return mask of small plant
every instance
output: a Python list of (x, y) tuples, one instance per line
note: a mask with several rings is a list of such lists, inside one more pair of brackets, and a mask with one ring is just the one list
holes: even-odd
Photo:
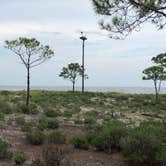
[(39, 119), (39, 120), (37, 124), (37, 128), (41, 130), (43, 130), (47, 128), (48, 124), (48, 122), (46, 118), (43, 118)]
[[(45, 162), (47, 166), (58, 166), (65, 165), (70, 166), (67, 156), (68, 151), (65, 147), (61, 147), (54, 145), (50, 144), (43, 147), (43, 149), (42, 158)], [(64, 162), (65, 160), (65, 164)]]
[(47, 127), (51, 129), (55, 129), (59, 127), (59, 123), (57, 119), (50, 119), (46, 122), (48, 122)]
[(8, 149), (9, 148), (9, 144), (1, 139), (0, 140), (0, 159), (6, 159), (11, 157), (11, 154)]
[(18, 153), (20, 154), (16, 154), (14, 158), (15, 164), (18, 166), (19, 166), (23, 165), (26, 160), (26, 158), (24, 154), (25, 153)]
[(94, 132), (91, 135), (89, 141), (91, 145), (95, 147), (99, 150), (102, 150), (108, 152), (112, 152), (114, 150), (119, 151), (121, 149), (120, 142), (121, 138), (122, 138), (126, 135), (127, 131), (127, 129), (123, 123), (118, 121), (112, 121), (100, 127)]
[(57, 144), (61, 144), (65, 143), (65, 137), (62, 133), (58, 131), (55, 131), (51, 133), (48, 135), (48, 142), (51, 143)]
[(23, 104), (19, 105), (19, 111), (25, 114), (37, 114), (38, 112), (37, 106), (34, 104), (29, 104), (29, 106), (25, 105), (26, 104)]
[(5, 114), (8, 114), (13, 113), (12, 107), (11, 107), (9, 103), (4, 101), (0, 101), (0, 111)]
[(45, 135), (42, 131), (36, 130), (34, 131), (32, 131), (27, 134), (27, 139), (31, 144), (35, 145), (39, 145), (43, 144), (43, 143), (45, 139)]
[(86, 150), (90, 148), (89, 147), (88, 141), (86, 137), (87, 136), (76, 136), (74, 137), (73, 137), (71, 141), (75, 148), (84, 149)]
[(96, 124), (96, 120), (92, 117), (87, 117), (86, 119), (85, 117), (84, 123), (85, 125), (89, 125), (90, 126)]
[(26, 114), (29, 114), (29, 107), (27, 105), (23, 104), (19, 105), (19, 112)]
[(68, 118), (72, 117), (73, 113), (74, 112), (68, 111), (64, 111), (64, 117)]
[(76, 124), (83, 124), (83, 121), (81, 120), (76, 119), (74, 122)]
[(45, 161), (40, 159), (40, 158), (33, 160), (31, 166), (47, 166)]
[(0, 113), (0, 121), (4, 121), (4, 114), (2, 113)]
[(48, 117), (56, 117), (60, 114), (58, 112), (50, 108), (47, 108), (45, 111), (45, 115)]
[(36, 115), (34, 114), (38, 114), (38, 112), (39, 112), (36, 104), (32, 103), (29, 105), (29, 114)]

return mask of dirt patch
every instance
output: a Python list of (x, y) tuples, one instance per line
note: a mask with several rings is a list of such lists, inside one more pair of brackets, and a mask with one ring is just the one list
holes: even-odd
[(122, 155), (117, 153), (118, 154), (110, 155), (105, 153), (99, 152), (89, 151), (79, 150), (75, 150), (71, 156), (71, 165), (74, 166), (127, 166)]

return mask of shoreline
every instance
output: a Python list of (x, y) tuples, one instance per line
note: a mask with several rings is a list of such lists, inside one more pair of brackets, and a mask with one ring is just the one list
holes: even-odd
[[(154, 89), (153, 87), (88, 87), (84, 89), (86, 90), (84, 91), (88, 92), (92, 92), (111, 93), (116, 93), (133, 94), (155, 94)], [(58, 86), (52, 87), (54, 86), (33, 86), (32, 85), (31, 90), (44, 91), (49, 91), (62, 92), (66, 92), (71, 91), (71, 87), (66, 86), (62, 87)], [(0, 91), (26, 91), (26, 87), (24, 86), (0, 86)], [(161, 94), (166, 94), (166, 87), (163, 87), (160, 93)], [(76, 91), (78, 92), (82, 90), (81, 89), (80, 87), (76, 87)]]

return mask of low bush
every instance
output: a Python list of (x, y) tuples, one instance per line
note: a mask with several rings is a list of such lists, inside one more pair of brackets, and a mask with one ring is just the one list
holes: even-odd
[(36, 130), (32, 131), (31, 130), (28, 134), (27, 132), (27, 139), (29, 142), (30, 143), (34, 145), (39, 145), (43, 144), (43, 143), (45, 139), (45, 135), (42, 131)]
[(6, 159), (10, 158), (12, 154), (11, 153), (9, 150), (9, 144), (1, 139), (0, 140), (0, 159)]
[(26, 158), (24, 154), (25, 153), (19, 153), (15, 155), (14, 160), (16, 165), (19, 166), (23, 165), (26, 160)]
[(84, 123), (85, 125), (89, 125), (90, 126), (96, 124), (96, 120), (92, 117), (87, 117), (86, 119), (85, 117)]
[(71, 142), (74, 146), (75, 148), (84, 149), (86, 150), (89, 149), (89, 144), (86, 136), (76, 136), (72, 138)]
[(44, 112), (47, 117), (56, 117), (60, 114), (58, 112), (50, 108), (47, 108)]
[(45, 161), (40, 159), (40, 158), (33, 160), (31, 166), (45, 166), (49, 166), (45, 164), (47, 163)]
[(39, 119), (39, 120), (37, 124), (37, 128), (41, 130), (43, 130), (47, 128), (48, 124), (48, 122), (46, 118), (43, 118)]
[(30, 104), (29, 107), (29, 114), (30, 114), (34, 115), (39, 113), (39, 112), (38, 108), (36, 104)]
[(38, 112), (38, 110), (36, 104), (31, 103), (29, 106), (28, 106), (24, 104), (20, 104), (19, 107), (19, 112), (26, 114), (37, 114)]
[(59, 123), (57, 119), (48, 119), (47, 124), (48, 122), (47, 127), (51, 129), (55, 129), (59, 127)]
[(50, 143), (57, 144), (61, 144), (65, 143), (65, 137), (62, 133), (58, 131), (53, 131), (55, 132), (51, 132), (48, 136), (48, 142)]
[(5, 113), (3, 114), (8, 114), (13, 113), (13, 110), (11, 106), (8, 102), (2, 101), (0, 101), (0, 112)]
[(118, 151), (121, 149), (120, 142), (121, 138), (123, 138), (127, 133), (127, 129), (123, 123), (118, 121), (112, 121), (102, 126), (96, 130), (96, 131), (89, 135), (88, 141), (89, 141), (91, 145), (95, 147), (99, 150), (102, 150), (107, 152)]
[(91, 111), (89, 111), (85, 113), (85, 116), (90, 117), (96, 118), (97, 117), (99, 113), (97, 111), (93, 110)]
[(26, 114), (29, 114), (29, 109), (27, 105), (23, 104), (22, 104), (18, 106), (19, 108), (19, 112)]
[(2, 113), (0, 113), (0, 121), (4, 121), (4, 114)]
[(59, 124), (58, 120), (53, 118), (54, 119), (43, 118), (39, 120), (37, 124), (37, 128), (41, 130), (47, 129), (45, 128), (55, 129), (59, 127)]
[(70, 166), (69, 161), (67, 157), (68, 151), (65, 147), (61, 147), (54, 145), (51, 144), (47, 145), (43, 147), (42, 158), (47, 166), (60, 166), (65, 165)]
[(68, 111), (64, 111), (64, 115), (63, 116), (67, 118), (68, 118), (72, 117), (73, 113), (74, 112)]
[(166, 125), (165, 123), (155, 122), (143, 122), (139, 127), (132, 129), (131, 130), (128, 135), (121, 140), (121, 144), (123, 149), (123, 152), (124, 156), (128, 159), (130, 165), (133, 166), (142, 166), (146, 165), (150, 166), (157, 165), (162, 165), (162, 162), (166, 162)]
[(81, 120), (76, 119), (74, 122), (76, 124), (83, 124), (83, 121)]

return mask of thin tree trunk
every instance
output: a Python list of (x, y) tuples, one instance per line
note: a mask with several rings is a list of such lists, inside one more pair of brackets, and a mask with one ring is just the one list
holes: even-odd
[(27, 94), (26, 101), (26, 105), (29, 106), (30, 96), (30, 69), (28, 65), (27, 72)]
[(75, 91), (75, 81), (73, 81), (73, 94)]
[(158, 101), (158, 94), (157, 83), (155, 79), (154, 81), (155, 88), (156, 100), (156, 104)]

